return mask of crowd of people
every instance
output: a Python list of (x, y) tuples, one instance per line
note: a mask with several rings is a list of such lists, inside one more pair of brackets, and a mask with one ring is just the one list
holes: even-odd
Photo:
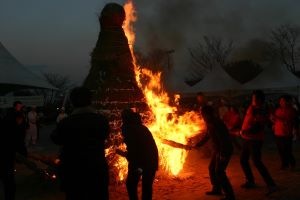
[[(234, 190), (225, 172), (230, 160), (235, 147), (240, 154), (240, 164), (246, 178), (245, 183), (240, 186), (245, 189), (256, 188), (254, 176), (249, 163), (250, 157), (268, 187), (267, 195), (277, 190), (276, 184), (261, 158), (266, 125), (272, 127), (281, 161), (280, 170), (294, 169), (297, 164), (293, 155), (293, 140), (297, 137), (299, 128), (299, 107), (288, 94), (280, 97), (278, 106), (266, 106), (264, 93), (258, 89), (252, 93), (250, 105), (243, 111), (223, 100), (216, 106), (206, 101), (206, 97), (201, 93), (197, 93), (197, 109), (205, 121), (207, 130), (199, 142), (194, 145), (187, 144), (182, 147), (188, 150), (203, 146), (210, 138), (212, 143), (211, 161), (209, 165), (209, 172), (212, 190), (205, 193), (209, 195), (225, 195), (222, 200), (235, 200)], [(67, 200), (77, 200), (109, 199), (108, 187), (109, 183), (109, 168), (105, 156), (105, 142), (110, 133), (109, 122), (105, 116), (96, 112), (92, 107), (92, 94), (87, 88), (79, 87), (72, 90), (70, 94), (70, 100), (74, 108), (72, 113), (68, 116), (62, 108), (56, 120), (57, 124), (51, 136), (52, 141), (61, 147), (58, 174), (61, 180), (61, 188), (65, 192)], [(138, 183), (142, 176), (142, 200), (152, 200), (152, 188), (155, 175), (158, 169), (159, 158), (157, 146), (150, 131), (142, 122), (140, 114), (130, 109), (125, 109), (121, 114), (123, 124), (121, 130), (124, 141), (127, 147), (126, 151), (116, 150), (118, 154), (128, 158), (128, 173), (126, 183), (129, 200), (138, 200)], [(0, 136), (0, 155), (1, 159), (0, 172), (0, 179), (4, 184), (5, 200), (15, 200), (15, 192), (14, 165), (17, 152), (26, 158), (28, 145), (36, 145), (38, 138), (38, 116), (36, 112), (36, 107), (32, 107), (28, 113), (24, 112), (22, 103), (18, 101), (14, 103), (14, 109), (1, 119), (2, 132)]]
[(34, 105), (26, 112), (25, 108), (21, 101), (17, 101), (13, 103), (13, 108), (8, 110), (6, 114), (1, 116), (0, 123), (1, 130), (0, 141), (0, 179), (3, 183), (5, 195), (5, 200), (10, 200), (15, 198), (15, 192), (14, 165), (16, 157), (16, 153), (26, 158), (28, 154), (28, 146), (36, 144), (38, 139), (39, 125), (39, 118)]
[[(208, 195), (220, 195), (224, 192), (226, 200), (234, 200), (235, 198), (230, 182), (227, 177), (225, 172), (231, 156), (234, 145), (240, 152), (240, 161), (241, 167), (245, 175), (246, 179), (245, 183), (241, 185), (242, 188), (249, 189), (256, 187), (255, 180), (249, 161), (250, 157), (268, 187), (266, 195), (269, 195), (278, 189), (275, 182), (261, 159), (263, 142), (265, 137), (266, 125), (270, 124), (276, 140), (281, 161), (280, 170), (295, 169), (296, 163), (292, 148), (293, 141), (298, 137), (299, 131), (299, 107), (297, 102), (292, 100), (292, 97), (288, 95), (281, 96), (277, 107), (271, 104), (265, 105), (265, 96), (262, 90), (256, 90), (252, 92), (251, 102), (244, 114), (239, 112), (237, 108), (232, 105), (226, 105), (223, 100), (218, 107), (214, 107), (213, 104), (206, 102), (203, 93), (198, 93), (197, 99), (201, 114), (207, 126), (207, 131), (204, 135), (201, 140), (196, 146), (202, 146), (210, 137), (213, 145), (213, 152), (209, 168), (209, 173), (212, 186), (212, 190), (206, 193)], [(242, 138), (242, 145), (237, 141), (237, 137)], [(192, 147), (188, 145), (184, 148), (191, 149)]]

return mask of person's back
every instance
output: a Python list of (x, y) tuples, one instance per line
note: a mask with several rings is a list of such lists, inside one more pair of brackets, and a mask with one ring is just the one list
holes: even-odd
[[(71, 161), (75, 160), (79, 161), (81, 158), (86, 159), (86, 156), (90, 156), (90, 154), (93, 154), (95, 160), (104, 159), (104, 140), (108, 137), (109, 129), (108, 122), (104, 116), (95, 113), (89, 112), (84, 113), (74, 114), (60, 122), (57, 127), (57, 131), (60, 133), (60, 137), (53, 136), (52, 138), (54, 142), (62, 146), (62, 155), (63, 159), (66, 159)], [(102, 160), (103, 163), (106, 160)]]
[(65, 190), (67, 199), (108, 199), (108, 166), (105, 158), (104, 149), (104, 143), (109, 133), (109, 124), (106, 118), (100, 114), (96, 114), (94, 110), (90, 107), (90, 97), (82, 105), (78, 106), (76, 102), (80, 98), (84, 99), (88, 92), (83, 88), (75, 88), (71, 94), (71, 100), (75, 107), (74, 111), (69, 117), (64, 119), (58, 124), (56, 129), (51, 136), (54, 143), (62, 146), (61, 153), (60, 176), (62, 180), (63, 189)]
[(158, 166), (158, 152), (156, 144), (151, 133), (148, 129), (148, 128), (141, 124), (130, 124), (122, 127), (122, 130), (124, 134), (129, 133), (127, 137), (124, 138), (124, 142), (127, 144), (128, 158), (129, 164), (132, 164), (143, 169), (147, 168), (157, 170)]
[(152, 199), (152, 187), (156, 172), (158, 168), (158, 150), (155, 142), (151, 133), (146, 126), (143, 125), (141, 119), (140, 115), (136, 113), (129, 109), (125, 109), (122, 113), (122, 122), (123, 120), (122, 133), (127, 149), (126, 155), (128, 162), (128, 174), (126, 182), (126, 185), (129, 197), (130, 200), (134, 200), (138, 199), (137, 189), (139, 180), (142, 175), (142, 199), (146, 200)]

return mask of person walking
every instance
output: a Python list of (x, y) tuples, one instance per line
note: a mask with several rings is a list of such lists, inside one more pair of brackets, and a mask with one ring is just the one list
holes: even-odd
[(71, 115), (58, 123), (57, 127), (51, 135), (51, 138), (54, 143), (61, 146), (61, 150), (59, 172), (62, 184), (62, 188), (66, 195), (66, 200), (98, 200), (100, 199), (105, 200), (109, 199), (108, 189), (109, 175), (107, 162), (105, 158), (104, 147), (104, 143), (109, 134), (109, 123), (105, 116), (96, 113), (94, 109), (91, 106), (92, 93), (87, 89), (83, 87), (79, 87), (72, 90), (70, 97), (71, 102), (74, 107), (74, 110)]

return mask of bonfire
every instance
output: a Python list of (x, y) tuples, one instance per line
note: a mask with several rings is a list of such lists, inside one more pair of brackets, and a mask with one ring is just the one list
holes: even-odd
[[(126, 19), (123, 25), (124, 31), (128, 40), (133, 60), (135, 76), (136, 81), (138, 86), (142, 91), (145, 97), (145, 100), (150, 110), (146, 115), (145, 125), (149, 128), (152, 133), (157, 145), (159, 151), (160, 169), (166, 175), (173, 177), (179, 176), (180, 172), (183, 168), (188, 152), (179, 145), (184, 145), (189, 143), (189, 140), (204, 131), (205, 127), (204, 122), (198, 114), (194, 111), (186, 112), (180, 115), (178, 113), (178, 104), (180, 96), (175, 94), (174, 99), (170, 99), (169, 94), (163, 89), (161, 78), (161, 72), (154, 73), (150, 70), (150, 66), (139, 66), (137, 63), (134, 51), (135, 36), (134, 27), (133, 25), (137, 18), (133, 2), (130, 0), (123, 6), (126, 13)], [(126, 177), (127, 169), (127, 160), (119, 155), (114, 161), (114, 165), (118, 170), (118, 178), (120, 182)], [(110, 147), (106, 151), (107, 155), (113, 151), (114, 147)], [(125, 150), (127, 146), (124, 145), (117, 147)], [(176, 103), (173, 105), (170, 104), (171, 100)], [(170, 141), (169, 144), (165, 141)]]

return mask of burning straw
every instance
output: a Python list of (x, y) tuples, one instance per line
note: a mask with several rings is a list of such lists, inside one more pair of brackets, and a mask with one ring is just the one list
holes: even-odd
[[(146, 102), (150, 109), (150, 115), (145, 123), (146, 125), (151, 131), (158, 147), (160, 163), (160, 168), (167, 174), (173, 176), (178, 176), (184, 165), (187, 155), (187, 150), (180, 148), (174, 148), (174, 145), (168, 145), (169, 141), (173, 141), (173, 144), (187, 144), (189, 139), (202, 132), (205, 128), (204, 122), (196, 112), (187, 112), (181, 115), (178, 115), (178, 107), (170, 105), (170, 99), (167, 93), (162, 86), (161, 79), (161, 73), (155, 73), (148, 69), (147, 66), (140, 66), (137, 64), (134, 52), (135, 32), (134, 34), (133, 24), (137, 19), (134, 7), (133, 2), (129, 0), (124, 6), (126, 14), (126, 19), (123, 25), (124, 30), (129, 43), (131, 52), (133, 59), (134, 68), (137, 84), (145, 96)], [(124, 179), (127, 168), (127, 162), (124, 162), (124, 158), (120, 158), (116, 163), (117, 163), (119, 170), (119, 180)], [(176, 101), (180, 98), (177, 94)]]

